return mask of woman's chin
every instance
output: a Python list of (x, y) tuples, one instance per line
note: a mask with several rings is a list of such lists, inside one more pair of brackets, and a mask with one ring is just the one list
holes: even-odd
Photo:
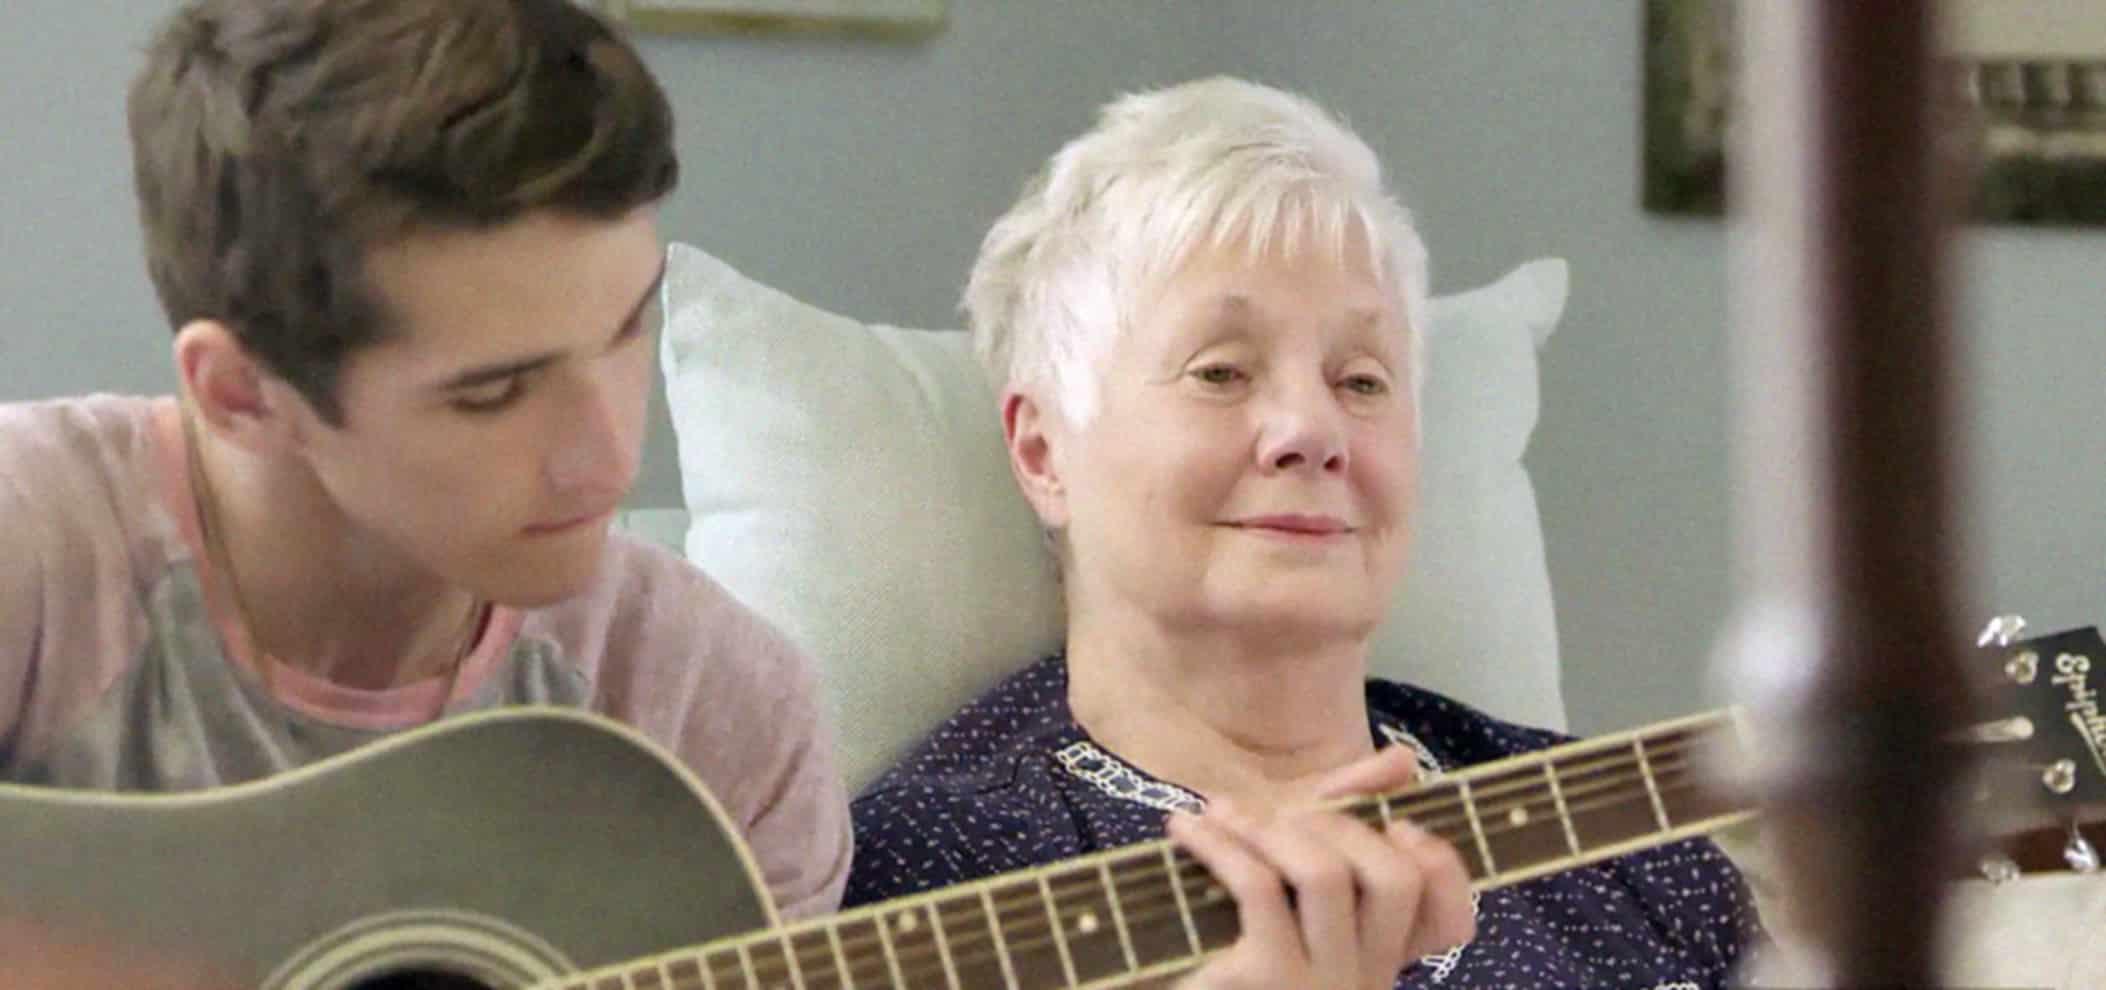
[(1284, 587), (1281, 581), (1254, 595), (1246, 596), (1218, 611), (1224, 622), (1246, 633), (1250, 639), (1343, 644), (1367, 641), (1380, 621), (1380, 613), (1361, 604), (1358, 595), (1340, 596), (1335, 583), (1307, 589)]

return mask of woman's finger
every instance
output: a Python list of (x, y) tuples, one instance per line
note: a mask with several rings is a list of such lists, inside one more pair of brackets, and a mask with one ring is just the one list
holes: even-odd
[(1214, 807), (1204, 815), (1173, 813), (1166, 824), (1170, 838), (1194, 856), (1235, 900), (1241, 933), (1233, 948), (1194, 975), (1197, 985), (1217, 988), (1278, 986), (1306, 968), (1306, 956), (1281, 874), (1242, 836), (1256, 827), (1240, 817)]
[(1411, 822), (1399, 820), (1386, 831), (1391, 844), (1411, 860), (1420, 882), (1418, 893), (1417, 921), (1407, 948), (1409, 958), (1442, 952), (1475, 938), (1476, 924), (1475, 912), (1470, 900), (1470, 878), (1459, 853), (1449, 842)]
[(1338, 814), (1317, 812), (1293, 816), (1262, 829), (1230, 822), (1231, 829), (1241, 827), (1239, 837), (1257, 849), (1267, 862), (1276, 867), (1294, 893), (1293, 911), (1306, 954), (1313, 986), (1330, 987), (1357, 986), (1362, 957), (1358, 916), (1359, 896), (1353, 869), (1345, 856), (1327, 841), (1337, 824), (1365, 829)]
[(1389, 793), (1409, 786), (1418, 780), (1417, 756), (1409, 746), (1394, 745), (1328, 773), (1318, 779), (1317, 794), (1322, 798), (1338, 798), (1352, 796)]
[(1308, 824), (1314, 834), (1329, 847), (1339, 852), (1351, 868), (1357, 893), (1357, 937), (1359, 953), (1359, 972), (1365, 984), (1387, 988), (1411, 958), (1422, 902), (1422, 882), (1417, 861), (1388, 835), (1341, 815), (1312, 816)]

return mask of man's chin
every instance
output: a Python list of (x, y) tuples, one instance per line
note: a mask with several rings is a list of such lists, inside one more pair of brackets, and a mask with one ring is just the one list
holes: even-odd
[(583, 594), (591, 588), (599, 575), (603, 553), (595, 552), (588, 557), (559, 560), (524, 560), (482, 583), (480, 594), (494, 603), (516, 609), (529, 610), (557, 605)]

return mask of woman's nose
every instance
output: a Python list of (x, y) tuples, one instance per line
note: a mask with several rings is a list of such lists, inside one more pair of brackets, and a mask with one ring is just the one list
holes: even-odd
[(1326, 395), (1320, 398), (1301, 398), (1277, 404), (1269, 415), (1260, 449), (1261, 466), (1269, 472), (1316, 471), (1327, 473), (1343, 473), (1348, 461), (1344, 432), (1338, 413)]

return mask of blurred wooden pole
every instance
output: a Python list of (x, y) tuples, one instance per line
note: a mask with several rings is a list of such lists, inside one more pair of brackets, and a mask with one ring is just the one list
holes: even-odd
[(1955, 620), (1952, 350), (1946, 320), (1944, 235), (1954, 200), (1933, 150), (1933, 58), (1937, 12), (1928, 0), (1746, 0), (1740, 3), (1744, 129), (1737, 144), (1735, 202), (1747, 226), (1735, 273), (1741, 616), (1730, 650), (1769, 759), (1762, 779), (1791, 902), (1804, 907), (1803, 928), (1819, 942), (1838, 986), (1927, 986), (1933, 982), (1942, 891), (1955, 861), (1949, 799), (1962, 768), (1941, 735), (1966, 721), (1968, 698), (1961, 678), (1962, 630)]

